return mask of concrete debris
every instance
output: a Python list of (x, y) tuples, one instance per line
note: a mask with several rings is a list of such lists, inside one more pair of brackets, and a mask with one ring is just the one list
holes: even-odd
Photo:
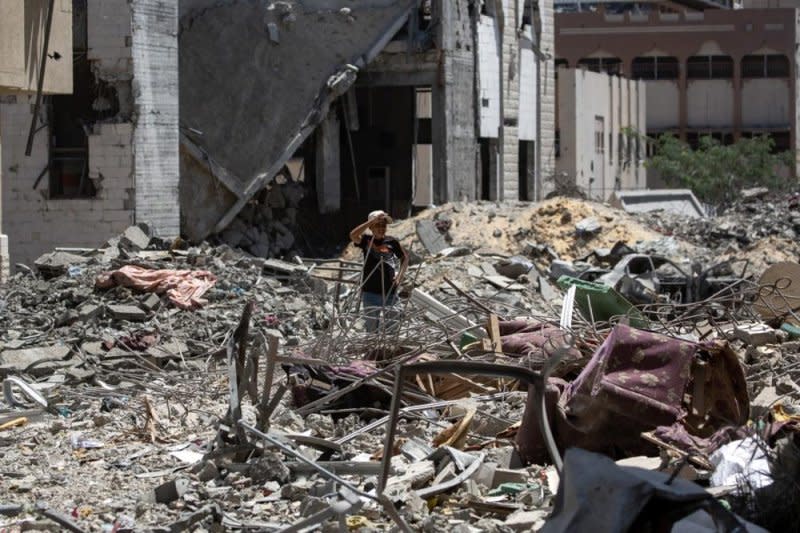
[(578, 222), (575, 227), (576, 235), (580, 238), (590, 238), (598, 233), (602, 230), (602, 226), (596, 218), (592, 217), (590, 218), (586, 218)]
[(137, 251), (144, 250), (150, 245), (151, 237), (141, 226), (131, 226), (122, 233), (119, 238), (119, 247), (127, 251)]
[[(786, 264), (765, 278), (755, 267), (719, 266), (715, 241), (689, 243), (680, 233), (702, 223), (718, 232), (726, 217), (774, 200), (760, 197), (722, 217), (676, 222), (677, 233), (663, 236), (628, 214), (602, 205), (559, 197), (537, 204), (484, 202), (440, 205), (389, 227), (416, 258), (399, 287), (398, 324), (392, 332), (365, 333), (358, 295), (362, 265), (351, 246), (337, 258), (300, 258), (289, 209), (298, 204), (288, 180), (259, 197), (212, 243), (165, 242), (136, 226), (96, 250), (55, 251), (34, 271), (20, 270), (0, 291), (0, 369), (4, 399), (0, 409), (0, 464), (4, 491), (0, 527), (126, 531), (345, 529), (420, 531), (568, 531), (591, 508), (592, 528), (608, 531), (591, 490), (610, 495), (604, 509), (639, 526), (659, 518), (644, 499), (671, 511), (721, 498), (736, 507), (739, 495), (712, 493), (684, 478), (706, 483), (716, 469), (709, 459), (720, 446), (746, 438), (748, 428), (758, 428), (762, 445), (771, 449), (800, 433), (800, 343), (785, 325), (800, 327), (793, 305), (787, 304)], [(153, 272), (205, 272), (216, 279), (201, 305), (186, 310), (160, 294), (121, 284), (97, 288), (97, 275), (131, 267)], [(735, 259), (749, 260), (762, 241), (755, 235), (749, 249), (737, 241)], [(285, 21), (276, 17), (282, 43), (271, 45), (265, 23), (258, 24), (269, 47), (284, 47)], [(622, 320), (617, 301), (607, 299), (611, 286), (627, 297)], [(591, 239), (576, 234), (576, 221), (588, 230), (600, 226)], [(624, 501), (635, 478), (643, 490)], [(35, 507), (40, 499), (50, 502), (49, 517)], [(665, 224), (666, 213), (653, 213), (653, 224)]]
[(110, 305), (106, 309), (115, 320), (139, 321), (143, 321), (147, 319), (147, 313), (137, 306), (131, 305)]

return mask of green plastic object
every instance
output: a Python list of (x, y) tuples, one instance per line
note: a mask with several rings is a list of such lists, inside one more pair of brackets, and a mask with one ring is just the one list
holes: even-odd
[(638, 328), (648, 328), (648, 322), (644, 315), (619, 293), (611, 287), (601, 284), (590, 282), (567, 276), (561, 276), (557, 282), (560, 287), (565, 290), (574, 285), (576, 287), (575, 304), (587, 320), (593, 320), (597, 322), (605, 322), (616, 316), (627, 316), (631, 326)]
[(467, 346), (479, 340), (477, 336), (469, 332), (464, 332), (461, 337), (459, 344), (459, 349), (463, 349)]
[(799, 327), (787, 322), (782, 324), (780, 329), (788, 333), (790, 339), (795, 339), (800, 338), (800, 327)]

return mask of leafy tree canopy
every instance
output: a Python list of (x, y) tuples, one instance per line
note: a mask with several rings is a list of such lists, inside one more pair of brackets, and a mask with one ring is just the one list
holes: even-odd
[(736, 199), (742, 189), (761, 186), (774, 190), (784, 190), (792, 187), (795, 180), (786, 178), (786, 168), (791, 161), (790, 152), (773, 154), (774, 141), (766, 135), (750, 138), (744, 138), (731, 145), (724, 145), (710, 136), (700, 137), (698, 149), (694, 150), (687, 144), (672, 135), (663, 134), (654, 140), (656, 154), (647, 162), (647, 166), (656, 170), (669, 185), (689, 188), (704, 202), (717, 205), (728, 205)]

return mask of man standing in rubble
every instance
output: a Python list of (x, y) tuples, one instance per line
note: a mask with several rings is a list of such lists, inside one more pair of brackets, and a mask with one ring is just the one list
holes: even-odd
[[(384, 211), (378, 210), (369, 213), (367, 221), (354, 228), (350, 233), (351, 242), (362, 250), (364, 260), (362, 278), (362, 305), (365, 316), (365, 327), (367, 332), (375, 332), (379, 329), (381, 312), (383, 314), (386, 325), (392, 328), (396, 323), (396, 314), (397, 291), (408, 264), (408, 256), (397, 239), (386, 234), (387, 226), (393, 219)], [(364, 234), (368, 228), (372, 234)]]

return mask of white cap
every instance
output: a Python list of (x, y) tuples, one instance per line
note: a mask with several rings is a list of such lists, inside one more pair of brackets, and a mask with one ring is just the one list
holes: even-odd
[(370, 212), (368, 216), (368, 220), (372, 220), (382, 216), (386, 219), (387, 223), (392, 223), (393, 221), (392, 217), (382, 210), (377, 210)]

